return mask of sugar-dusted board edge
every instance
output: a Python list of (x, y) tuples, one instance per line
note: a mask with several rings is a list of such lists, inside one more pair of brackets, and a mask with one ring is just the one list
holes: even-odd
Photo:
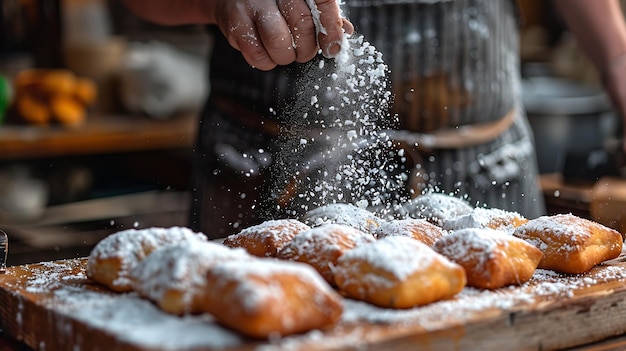
[[(375, 349), (401, 350), (550, 350), (581, 345), (626, 333), (626, 265), (623, 255), (578, 278), (587, 280), (591, 283), (576, 289), (566, 296), (543, 295), (534, 301), (507, 309), (463, 310), (451, 314), (433, 328), (403, 321), (387, 324), (363, 323), (343, 323), (312, 338), (286, 338), (278, 343), (260, 343), (242, 339), (240, 345), (218, 349), (230, 351), (253, 350), (261, 346), (266, 350), (285, 348), (307, 350)], [(147, 348), (141, 344), (125, 341), (119, 335), (83, 322), (69, 314), (62, 312), (51, 297), (53, 291), (27, 289), (27, 282), (32, 278), (31, 271), (45, 269), (46, 263), (41, 264), (10, 267), (7, 274), (0, 276), (0, 324), (7, 334), (35, 349), (56, 350), (118, 350), (151, 351), (159, 348)], [(66, 267), (65, 273), (55, 278), (61, 286), (92, 291), (105, 296), (118, 296), (85, 279), (71, 278), (85, 269), (85, 259), (74, 259), (53, 263)], [(609, 268), (623, 270), (624, 275), (607, 277), (602, 273)], [(219, 348), (206, 347), (199, 350), (214, 350)], [(514, 289), (506, 293), (515, 293)]]

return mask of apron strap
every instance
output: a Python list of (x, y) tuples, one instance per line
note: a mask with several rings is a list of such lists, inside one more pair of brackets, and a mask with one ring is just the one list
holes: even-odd
[(428, 152), (437, 149), (461, 149), (484, 144), (493, 140), (510, 128), (514, 121), (516, 116), (516, 109), (512, 109), (498, 120), (491, 122), (460, 126), (456, 128), (441, 129), (428, 133), (420, 133), (403, 130), (388, 130), (387, 133), (391, 138), (404, 146), (409, 146), (424, 152)]

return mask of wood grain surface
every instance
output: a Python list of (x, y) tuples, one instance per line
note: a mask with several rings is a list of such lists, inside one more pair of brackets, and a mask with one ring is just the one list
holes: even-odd
[(271, 340), (250, 340), (218, 325), (208, 315), (179, 317), (168, 315), (134, 293), (115, 294), (92, 282), (84, 274), (86, 259), (75, 259), (12, 267), (0, 279), (0, 324), (5, 333), (35, 349), (48, 350), (237, 350), (417, 350), (551, 350), (577, 346), (626, 333), (626, 259), (623, 254), (619, 258), (605, 263), (582, 275), (562, 275), (538, 269), (532, 281), (523, 285), (490, 291), (467, 288), (453, 299), (407, 310), (389, 310), (346, 299), (344, 315), (340, 323), (331, 329)]

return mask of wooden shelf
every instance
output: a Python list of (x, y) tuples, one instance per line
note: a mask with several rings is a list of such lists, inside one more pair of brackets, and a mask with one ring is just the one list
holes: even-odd
[(179, 115), (166, 120), (155, 120), (147, 117), (128, 115), (91, 115), (85, 124), (79, 127), (70, 129), (59, 126), (41, 127), (30, 126), (4, 125), (0, 126), (0, 160), (18, 160), (47, 157), (74, 155), (83, 155), (139, 151), (167, 149), (192, 148), (197, 128), (197, 115), (193, 114)]

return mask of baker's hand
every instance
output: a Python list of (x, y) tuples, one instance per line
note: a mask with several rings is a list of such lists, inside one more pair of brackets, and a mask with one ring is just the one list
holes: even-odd
[(216, 0), (214, 10), (215, 21), (232, 46), (240, 51), (247, 62), (252, 66), (261, 70), (270, 70), (279, 65), (284, 65), (294, 62), (305, 62), (311, 60), (316, 54), (318, 49), (322, 49), (322, 54), (327, 57), (334, 57), (339, 51), (343, 33), (353, 33), (353, 27), (350, 22), (340, 16), (340, 10), (336, 0), (308, 0), (312, 3), (314, 1), (319, 12), (319, 28), (316, 28), (317, 14), (313, 13), (306, 0)]

